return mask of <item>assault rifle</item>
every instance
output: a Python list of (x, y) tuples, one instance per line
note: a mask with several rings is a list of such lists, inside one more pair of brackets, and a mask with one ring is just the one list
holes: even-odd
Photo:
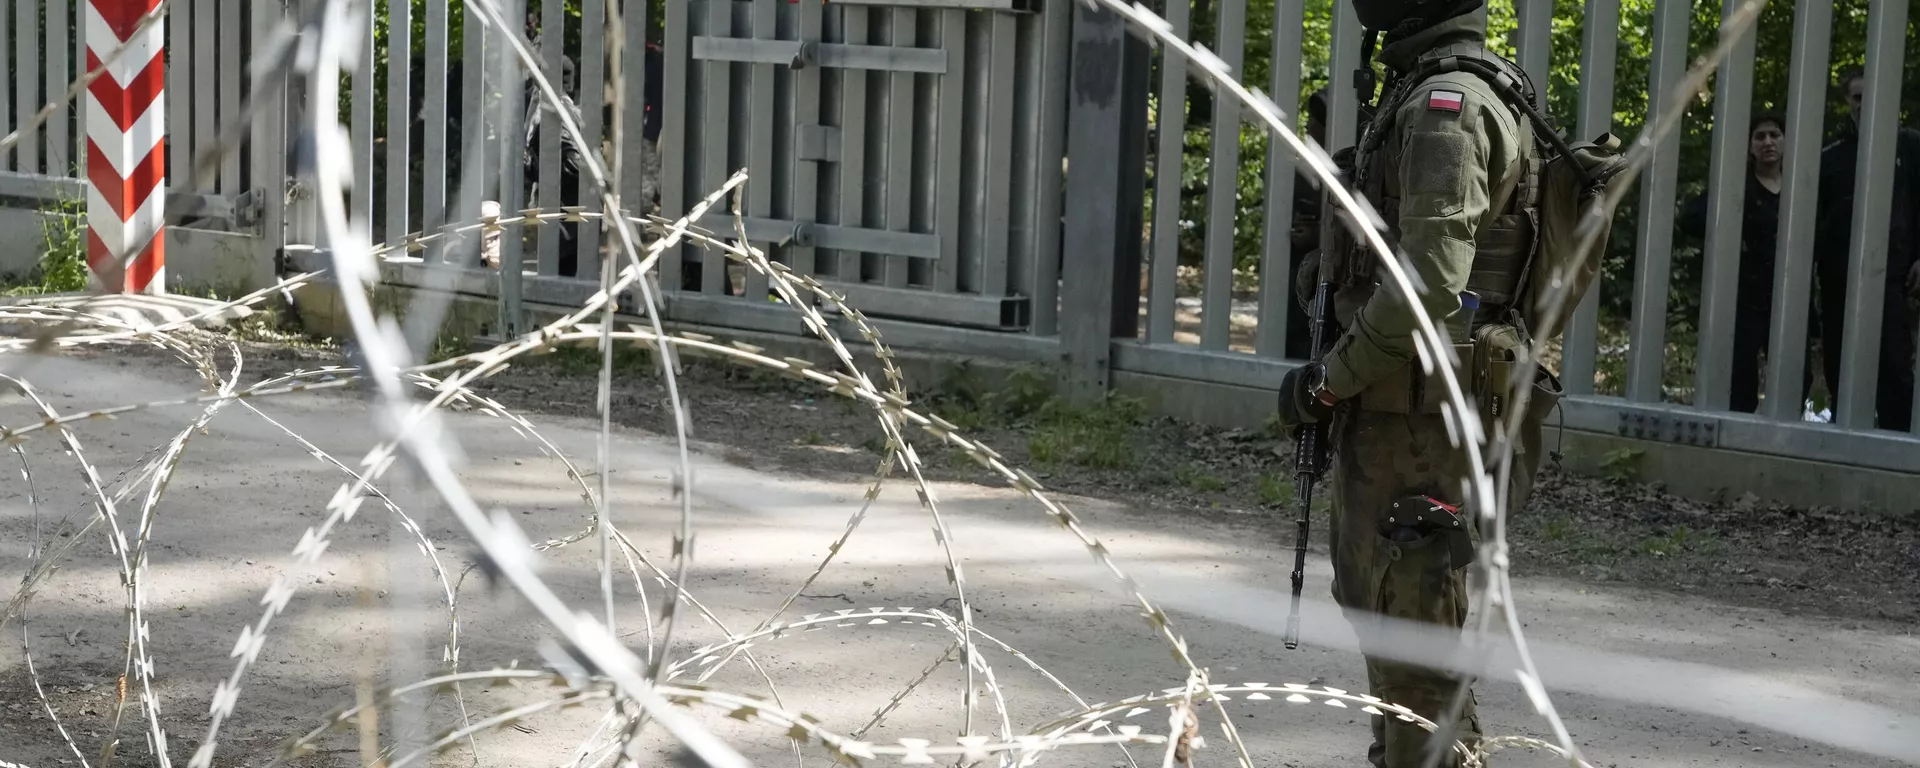
[[(1286, 649), (1295, 649), (1299, 646), (1300, 610), (1312, 510), (1312, 496), (1316, 485), (1330, 464), (1328, 449), (1328, 423), (1324, 420), (1296, 427), (1294, 458), (1296, 499), (1298, 512), (1294, 567), (1290, 575), (1291, 605), (1283, 640)], [(1320, 365), (1338, 334), (1334, 312), (1333, 286), (1329, 267), (1336, 256), (1328, 251), (1339, 240), (1334, 235), (1342, 217), (1334, 208), (1331, 191), (1325, 190), (1322, 197), (1322, 214), (1320, 218), (1320, 271), (1311, 313), (1311, 360), (1314, 365)], [(1376, 91), (1375, 74), (1370, 64), (1378, 33), (1369, 29), (1364, 39), (1360, 68), (1354, 74), (1360, 114), (1367, 112)], [(1352, 174), (1342, 174), (1341, 183), (1346, 183)]]

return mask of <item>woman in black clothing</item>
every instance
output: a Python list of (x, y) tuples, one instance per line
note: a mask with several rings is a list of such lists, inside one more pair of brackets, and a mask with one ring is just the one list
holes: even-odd
[[(1757, 410), (1760, 387), (1761, 359), (1768, 345), (1781, 191), (1784, 123), (1777, 115), (1761, 114), (1751, 121), (1749, 135), (1749, 161), (1747, 165), (1731, 375), (1730, 407), (1733, 411), (1751, 413)], [(1703, 193), (1684, 208), (1679, 219), (1680, 228), (1692, 237), (1705, 238), (1708, 195)]]

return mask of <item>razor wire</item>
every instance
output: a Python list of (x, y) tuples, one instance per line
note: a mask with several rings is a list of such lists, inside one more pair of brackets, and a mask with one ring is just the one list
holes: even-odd
[[(383, 697), (421, 690), (458, 692), (463, 681), (537, 678), (561, 684), (564, 695), (464, 723), (392, 764), (396, 767), (539, 711), (610, 701), (617, 704), (595, 736), (579, 746), (579, 760), (633, 759), (643, 725), (658, 722), (710, 766), (745, 765), (738, 754), (680, 711), (698, 705), (724, 710), (737, 721), (766, 724), (796, 744), (815, 743), (837, 758), (1022, 762), (1066, 746), (1157, 745), (1188, 760), (1197, 745), (1195, 700), (1212, 705), (1241, 765), (1254, 764), (1225, 709), (1228, 700), (1314, 703), (1400, 718), (1432, 731), (1451, 719), (1431, 720), (1390, 702), (1325, 686), (1212, 683), (1165, 613), (1067, 507), (1051, 499), (1033, 477), (940, 417), (911, 408), (899, 372), (878, 331), (829, 284), (794, 272), (749, 243), (739, 209), (747, 174), (739, 172), (678, 220), (626, 215), (613, 180), (575, 119), (576, 107), (553, 84), (494, 0), (465, 0), (471, 19), (505, 41), (580, 152), (606, 214), (574, 207), (456, 223), (385, 246), (371, 245), (366, 222), (351, 220), (342, 201), (356, 182), (323, 158), (351, 156), (352, 147), (334, 112), (341, 66), (354, 58), (368, 3), (307, 3), (298, 24), (283, 24), (260, 71), (304, 76), (309, 87), (310, 178), (317, 189), (330, 266), (160, 326), (134, 325), (83, 310), (0, 307), (0, 319), (91, 330), (0, 342), (0, 351), (38, 353), (61, 347), (135, 342), (167, 347), (194, 366), (214, 394), (62, 414), (36, 394), (26, 379), (5, 378), (39, 407), (42, 421), (0, 431), (27, 471), (26, 440), (39, 431), (54, 431), (88, 481), (96, 513), (83, 532), (104, 521), (127, 591), (127, 676), (139, 682), (149, 750), (163, 767), (171, 765), (141, 607), (146, 559), (157, 504), (192, 438), (224, 406), (237, 400), (317, 460), (348, 477), (327, 505), (325, 521), (301, 534), (292, 556), (311, 567), (371, 494), (417, 538), (447, 601), (446, 672), (432, 679), (389, 689)], [(872, 408), (886, 438), (886, 452), (858, 511), (813, 573), (752, 631), (729, 630), (685, 588), (693, 556), (692, 474), (687, 441), (688, 414), (670, 362), (678, 352), (696, 352), (787, 376)], [(960, 450), (1031, 500), (1124, 586), (1185, 671), (1183, 687), (1093, 706), (1030, 657), (975, 627), (953, 541), (905, 427)], [(562, 220), (597, 221), (611, 231), (625, 267), (605, 259), (599, 292), (565, 316), (494, 348), (422, 364), (393, 319), (376, 312), (368, 292), (384, 255), (476, 230), (486, 233)], [(469, 389), (519, 356), (585, 343), (600, 348), (598, 490), (568, 461), (565, 470), (591, 511), (584, 531), (535, 545), (506, 514), (484, 512), (451, 470), (453, 442), (437, 414), (454, 403), (468, 405), (561, 455), (528, 421)], [(913, 738), (888, 747), (859, 739), (927, 675), (903, 690), (867, 724), (844, 736), (781, 704), (773, 680), (747, 648), (753, 639), (878, 623), (926, 626), (953, 638), (935, 667), (958, 648), (967, 674), (962, 733), (950, 746)], [(849, 541), (897, 463), (907, 468), (943, 552), (960, 610), (873, 609), (779, 619)], [(1457, 361), (1430, 318), (1421, 315), (1416, 340), (1422, 367), (1445, 382), (1449, 434), (1470, 460), (1463, 488), (1492, 534), (1481, 541), (1480, 646), (1485, 648), (1492, 606), (1502, 607), (1528, 698), (1552, 724), (1557, 742), (1505, 736), (1450, 747), (1472, 766), (1496, 749), (1538, 749), (1584, 765), (1528, 657), (1507, 572), (1504, 493), (1494, 490), (1510, 471), (1512, 422), (1493, 440), (1483, 431), (1453, 371)], [(610, 503), (610, 357), (616, 341), (647, 346), (669, 392), (679, 464), (672, 483), (682, 512), (668, 567), (654, 563), (604, 514)], [(376, 484), (402, 461), (423, 476), (481, 550), (479, 568), (506, 582), (538, 611), (561, 639), (542, 648), (549, 671), (461, 671), (457, 593), (425, 532)], [(708, 248), (761, 275), (846, 370), (827, 372), (807, 360), (773, 357), (753, 345), (664, 329), (649, 271), (681, 241)], [(231, 347), (232, 371), (216, 370), (213, 353), (191, 343), (193, 322), (256, 303), (331, 273), (348, 309), (364, 364), (300, 371), (240, 388), (240, 350)], [(1219, 57), (1174, 35), (1172, 27), (1144, 6), (1112, 0), (1081, 0), (1120, 14), (1136, 32), (1196, 63), (1203, 82), (1240, 100), (1291, 148), (1348, 216), (1348, 226), (1374, 253), (1402, 297), (1416, 296), (1418, 279), (1387, 242), (1387, 227), (1370, 205), (1341, 186), (1330, 157), (1313, 141), (1299, 139), (1271, 98), (1241, 85)], [(136, 464), (147, 490), (130, 541), (118, 506), (136, 487), (109, 494), (70, 426), (134, 411), (173, 407), (201, 407), (193, 426)], [(275, 396), (343, 388), (357, 382), (373, 384), (372, 410), (384, 439), (353, 470), (254, 406)], [(261, 601), (267, 610), (235, 640), (235, 671), (214, 690), (211, 723), (191, 766), (211, 766), (224, 722), (234, 714), (247, 673), (298, 588), (282, 573)], [(1000, 683), (975, 642), (998, 648), (1059, 687), (1082, 711), (1016, 735)], [(599, 535), (605, 622), (566, 605), (539, 577), (538, 554)], [(637, 587), (648, 577), (665, 592), (658, 633), (649, 608), (645, 654), (630, 652), (612, 630), (612, 553), (624, 557)], [(669, 647), (682, 600), (730, 639), (674, 660)], [(827, 304), (873, 348), (889, 385), (883, 391), (862, 370), (815, 304)], [(703, 685), (738, 653), (759, 671), (771, 692), (766, 699)], [(34, 546), (35, 563), (0, 624), (22, 619), (34, 585), (81, 537), (55, 551)], [(977, 673), (1001, 716), (999, 738), (973, 734)], [(638, 290), (649, 325), (615, 330), (615, 296)], [(692, 225), (729, 195), (734, 201), (732, 238)], [(1117, 723), (1158, 709), (1171, 712), (1165, 736)], [(1723, 43), (1685, 82), (1695, 92), (1731, 46)], [(1523, 414), (1539, 347), (1516, 368)], [(1728, 29), (1750, 26), (1764, 0), (1752, 0)], [(1677, 120), (1651, 128), (1635, 148), (1651, 147)], [(289, 741), (288, 757), (312, 746), (317, 730)], [(356, 706), (339, 712), (322, 731), (350, 725)], [(698, 667), (701, 686), (671, 684)], [(229, 126), (220, 142), (229, 152), (239, 132)], [(1631, 170), (1644, 165), (1649, 155), (1629, 153)], [(611, 26), (619, 23), (620, 3), (608, 3)], [(142, 24), (166, 13), (164, 1)]]

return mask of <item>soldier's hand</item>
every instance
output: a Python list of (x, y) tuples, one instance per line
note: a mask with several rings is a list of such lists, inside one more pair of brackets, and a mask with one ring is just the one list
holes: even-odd
[(1316, 397), (1311, 389), (1320, 371), (1320, 365), (1300, 365), (1288, 372), (1282, 381), (1278, 397), (1278, 416), (1283, 426), (1290, 429), (1297, 426), (1316, 423), (1328, 419), (1332, 414), (1333, 406)]

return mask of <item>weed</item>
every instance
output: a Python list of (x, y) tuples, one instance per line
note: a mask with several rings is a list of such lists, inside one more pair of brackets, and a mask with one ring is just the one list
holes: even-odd
[(1175, 472), (1175, 481), (1180, 484), (1193, 490), (1205, 493), (1217, 492), (1225, 488), (1226, 483), (1219, 476), (1206, 472), (1204, 464), (1195, 463), (1181, 466)]
[(804, 437), (802, 441), (804, 445), (813, 446), (825, 445), (825, 439), (823, 435), (816, 430), (810, 430)]
[(89, 275), (86, 263), (87, 231), (84, 199), (60, 199), (42, 211), (43, 252), (27, 283), (9, 288), (3, 293), (8, 296), (22, 296), (81, 291), (87, 287)]
[(1126, 469), (1136, 464), (1135, 430), (1145, 409), (1143, 401), (1110, 393), (1102, 405), (1092, 408), (1078, 408), (1052, 396), (1035, 406), (1031, 418), (1035, 428), (1029, 442), (1029, 452), (1036, 462), (1051, 464), (1070, 464), (1099, 469)]
[[(573, 345), (554, 348), (552, 353), (536, 358), (543, 365), (553, 366), (559, 373), (580, 376), (598, 375), (604, 361), (603, 354), (597, 347), (597, 343), (586, 345)], [(650, 353), (645, 349), (631, 345), (615, 345), (613, 357), (613, 368), (616, 373), (652, 372)]]
[(1639, 475), (1639, 460), (1645, 454), (1643, 449), (1622, 447), (1609, 452), (1604, 455), (1601, 462), (1602, 473), (1608, 478), (1616, 481), (1633, 482)]
[(1549, 541), (1566, 541), (1572, 534), (1574, 529), (1570, 519), (1563, 517), (1555, 517), (1545, 521), (1543, 534)]
[(1718, 550), (1720, 542), (1709, 532), (1696, 531), (1682, 524), (1663, 535), (1649, 537), (1640, 543), (1638, 549), (1643, 554), (1659, 557), (1673, 556), (1685, 553), (1702, 554), (1710, 554)]
[(1281, 506), (1293, 501), (1297, 490), (1293, 482), (1277, 475), (1261, 475), (1256, 491), (1259, 500), (1263, 505), (1272, 506)]

